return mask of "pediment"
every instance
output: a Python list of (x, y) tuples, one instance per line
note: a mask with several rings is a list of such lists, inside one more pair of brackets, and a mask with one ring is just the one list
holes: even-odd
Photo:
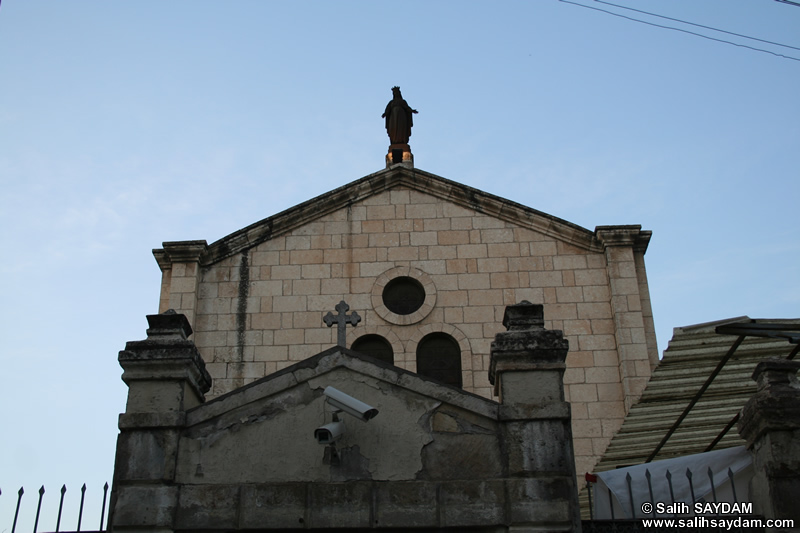
[[(386, 385), (386, 390), (393, 389), (396, 394), (407, 393), (466, 410), (480, 416), (497, 419), (500, 404), (469, 392), (443, 384), (423, 376), (383, 362), (363, 354), (342, 347), (333, 347), (318, 354), (212, 400), (187, 412), (187, 426), (200, 424), (221, 414), (244, 408), (249, 404), (266, 399), (302, 385), (308, 386), (308, 382), (324, 380), (324, 376), (333, 372), (351, 376), (354, 381), (365, 379)], [(315, 397), (321, 397), (322, 388), (316, 387)]]
[[(459, 477), (461, 463), (477, 461), (473, 468), (488, 477), (499, 477), (499, 404), (468, 392), (441, 384), (346, 349), (335, 347), (186, 412), (186, 425), (181, 430), (176, 478), (181, 483), (201, 483), (323, 482), (362, 479), (410, 481), (430, 477)], [(380, 414), (366, 423), (342, 412), (338, 414), (346, 429), (335, 447), (341, 455), (341, 468), (325, 462), (326, 449), (314, 438), (315, 429), (333, 421), (332, 407), (326, 401), (322, 390), (331, 386), (378, 409)], [(443, 452), (457, 442), (468, 442), (470, 446), (456, 454)]]
[[(185, 241), (201, 247), (200, 266), (207, 266), (274, 238), (285, 235), (298, 228), (336, 211), (366, 200), (373, 196), (397, 188), (404, 188), (433, 196), (442, 201), (534, 231), (584, 250), (598, 252), (603, 250), (602, 240), (592, 231), (549, 214), (421, 170), (397, 165), (357, 180), (248, 226), (206, 246), (204, 241)], [(163, 250), (153, 250), (157, 258), (163, 255)]]

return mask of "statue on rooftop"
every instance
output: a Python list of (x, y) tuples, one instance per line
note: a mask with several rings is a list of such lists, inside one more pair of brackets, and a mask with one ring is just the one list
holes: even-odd
[(385, 120), (386, 129), (392, 145), (407, 144), (411, 134), (411, 129), (413, 125), (413, 115), (419, 112), (411, 108), (402, 97), (399, 86), (392, 87), (393, 94), (393, 98), (387, 105), (385, 111), (382, 116)]

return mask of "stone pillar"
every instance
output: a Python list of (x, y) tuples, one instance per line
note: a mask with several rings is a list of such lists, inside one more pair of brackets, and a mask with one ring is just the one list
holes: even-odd
[(626, 412), (640, 397), (651, 375), (651, 370), (657, 365), (658, 356), (649, 298), (649, 288), (646, 295), (640, 291), (647, 286), (643, 255), (652, 233), (648, 231), (642, 231), (639, 225), (628, 226), (598, 226), (595, 231), (598, 238), (604, 245), (611, 292), (611, 303), (619, 361), (620, 378), (622, 382)]
[(110, 510), (110, 521), (114, 530), (137, 531), (172, 531), (172, 522), (177, 504), (178, 488), (173, 484), (175, 472), (180, 427), (185, 424), (185, 411), (204, 402), (204, 393), (210, 389), (211, 378), (194, 343), (188, 339), (192, 331), (186, 316), (170, 310), (163, 314), (147, 316), (149, 327), (146, 340), (128, 342), (125, 349), (119, 353), (119, 362), (123, 369), (122, 378), (129, 388), (126, 410), (119, 418), (120, 434), (118, 438)]
[(159, 310), (160, 314), (168, 309), (173, 309), (185, 315), (190, 322), (194, 322), (197, 303), (198, 286), (200, 278), (200, 271), (199, 264), (201, 258), (208, 248), (206, 240), (193, 241), (165, 242), (161, 245), (165, 248), (152, 250), (162, 272), (162, 283)]
[(524, 302), (506, 308), (503, 324), (509, 330), (497, 334), (491, 348), (489, 379), (500, 402), (500, 418), (503, 423), (509, 481), (510, 531), (580, 531), (580, 514), (575, 473), (570, 406), (564, 399), (563, 375), (569, 345), (561, 331), (544, 329), (543, 305)]
[[(770, 359), (757, 364), (753, 376), (758, 388), (742, 410), (738, 424), (738, 429), (748, 448), (753, 454), (755, 476), (751, 479), (750, 494), (755, 513), (770, 519), (793, 519), (795, 527), (800, 526), (800, 507), (797, 502), (800, 491), (800, 385), (797, 378), (800, 362), (781, 359)], [(770, 529), (770, 531), (791, 531), (786, 529)]]

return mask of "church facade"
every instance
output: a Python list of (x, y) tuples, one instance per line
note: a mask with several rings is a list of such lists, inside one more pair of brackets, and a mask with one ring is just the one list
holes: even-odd
[(564, 378), (566, 398), (571, 404), (577, 474), (593, 469), (632, 404), (639, 398), (658, 359), (644, 257), (651, 233), (635, 225), (599, 226), (592, 231), (524, 206), (399, 163), (244, 228), (210, 245), (205, 241), (168, 242), (153, 252), (163, 273), (159, 312), (172, 309), (187, 316), (194, 331), (194, 341), (214, 382), (208, 398), (214, 398), (322, 352), (337, 343), (337, 330), (326, 325), (322, 317), (343, 301), (362, 318), (356, 327), (347, 326), (346, 348), (492, 400), (495, 391), (488, 379), (491, 342), (500, 331), (505, 307), (525, 300), (544, 305), (545, 328), (562, 330), (570, 346)]

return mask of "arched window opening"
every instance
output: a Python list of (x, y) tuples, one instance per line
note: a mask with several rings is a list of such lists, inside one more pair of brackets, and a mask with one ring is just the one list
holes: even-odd
[(393, 350), (391, 344), (382, 336), (375, 334), (367, 334), (355, 340), (351, 347), (352, 350), (362, 353), (389, 364), (394, 364)]
[(462, 388), (461, 350), (456, 340), (448, 334), (437, 332), (425, 336), (418, 344), (417, 353), (417, 373), (455, 387)]

